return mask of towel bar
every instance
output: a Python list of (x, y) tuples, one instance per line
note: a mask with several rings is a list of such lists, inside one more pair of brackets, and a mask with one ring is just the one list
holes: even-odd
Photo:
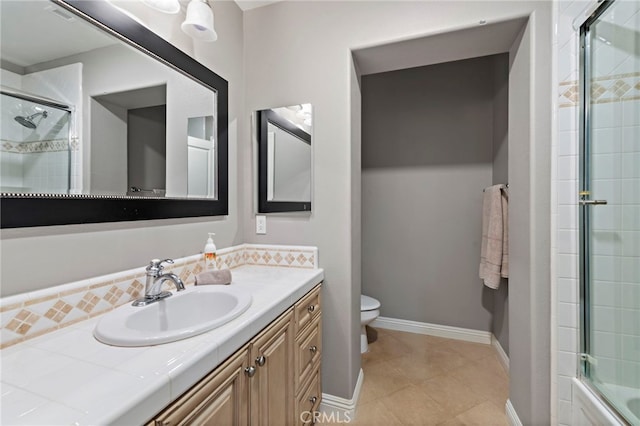
[[(509, 184), (505, 184), (505, 187), (508, 188), (509, 188)], [(485, 192), (485, 189), (487, 188), (483, 189), (483, 192)]]

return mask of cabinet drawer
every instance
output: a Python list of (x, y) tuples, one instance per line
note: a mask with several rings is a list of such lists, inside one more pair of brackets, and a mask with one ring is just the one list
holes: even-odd
[(322, 341), (321, 316), (317, 316), (310, 325), (296, 341), (295, 348), (295, 387), (298, 392), (302, 384), (306, 382), (309, 377), (313, 374), (316, 364), (321, 357), (322, 349)]
[(321, 298), (320, 291), (321, 287), (319, 285), (295, 305), (295, 333), (296, 335), (317, 316), (321, 313)]
[(315, 414), (318, 410), (320, 405), (322, 396), (321, 391), (321, 383), (319, 370), (315, 370), (311, 380), (305, 388), (303, 392), (300, 393), (296, 401), (297, 423), (308, 425), (314, 423)]

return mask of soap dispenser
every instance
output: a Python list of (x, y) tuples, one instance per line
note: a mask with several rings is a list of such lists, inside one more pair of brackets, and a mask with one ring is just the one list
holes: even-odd
[(209, 236), (207, 240), (206, 244), (204, 248), (204, 253), (205, 267), (207, 270), (211, 270), (216, 269), (216, 251), (217, 249), (213, 241), (213, 236), (216, 233), (208, 233)]

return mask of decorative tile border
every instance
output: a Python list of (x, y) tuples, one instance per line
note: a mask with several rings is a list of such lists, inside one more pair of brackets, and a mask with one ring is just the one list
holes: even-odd
[(7, 140), (0, 140), (0, 151), (23, 154), (65, 151), (69, 150), (76, 151), (79, 149), (79, 142), (78, 138), (72, 138), (70, 143), (67, 139), (58, 139), (29, 142), (19, 142)]
[[(145, 266), (135, 269), (97, 277), (34, 292), (21, 294), (0, 299), (0, 349), (8, 347), (93, 317), (101, 315), (142, 296), (144, 292)], [(244, 265), (275, 266), (314, 269), (318, 267), (317, 247), (267, 246), (244, 244), (243, 245), (217, 250), (217, 260), (218, 268), (226, 266), (232, 269)], [(187, 286), (194, 285), (196, 275), (204, 270), (203, 256), (199, 254), (175, 260), (175, 263), (165, 269), (178, 275)]]
[[(640, 100), (640, 72), (638, 73), (630, 73), (599, 77), (592, 79), (592, 83), (591, 104), (599, 104), (623, 101)], [(559, 107), (562, 108), (579, 106), (579, 82), (574, 80), (561, 82), (559, 85)]]
[(312, 269), (317, 268), (317, 250), (309, 248), (296, 247), (292, 248), (288, 247), (284, 247), (280, 248), (276, 246), (258, 246), (252, 245), (246, 247), (244, 252), (245, 264), (268, 266), (291, 267)]

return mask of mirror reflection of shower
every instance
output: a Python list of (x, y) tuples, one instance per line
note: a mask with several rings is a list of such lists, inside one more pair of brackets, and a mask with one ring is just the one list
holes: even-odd
[(72, 186), (71, 164), (72, 152), (71, 136), (72, 108), (54, 100), (3, 86), (0, 101), (0, 193), (43, 193), (66, 194), (70, 193)]
[[(41, 120), (48, 118), (48, 113), (45, 109), (44, 111), (33, 114), (29, 116), (17, 116), (13, 119), (23, 126), (30, 129), (35, 129), (38, 125)], [(37, 124), (34, 120), (39, 116), (41, 116), (41, 118)]]

